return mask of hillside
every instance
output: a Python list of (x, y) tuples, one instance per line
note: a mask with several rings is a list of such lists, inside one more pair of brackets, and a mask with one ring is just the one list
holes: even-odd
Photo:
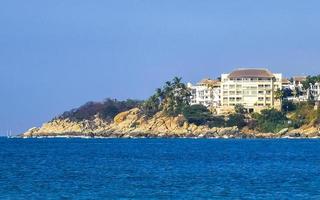
[(315, 110), (313, 102), (303, 102), (296, 104), (285, 102), (282, 104), (287, 110), (286, 112), (273, 109), (262, 110), (261, 113), (246, 114), (242, 105), (236, 104), (234, 113), (224, 116), (213, 115), (205, 106), (199, 105), (189, 105), (190, 93), (187, 87), (182, 83), (180, 78), (175, 78), (171, 81), (166, 82), (162, 88), (157, 89), (155, 94), (148, 99), (144, 101), (133, 100), (119, 101), (112, 99), (107, 99), (102, 102), (90, 102), (78, 108), (68, 111), (37, 128), (32, 128), (20, 136), (25, 137), (58, 136), (78, 136), (101, 137), (193, 137), (234, 138), (269, 138), (292, 137), (320, 137), (320, 110)]

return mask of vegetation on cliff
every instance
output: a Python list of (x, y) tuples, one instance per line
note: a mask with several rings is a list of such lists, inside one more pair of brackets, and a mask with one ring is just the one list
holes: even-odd
[(93, 120), (97, 114), (101, 119), (103, 119), (109, 121), (113, 120), (113, 119), (118, 113), (129, 110), (133, 108), (138, 107), (142, 104), (142, 101), (129, 99), (124, 101), (119, 101), (115, 99), (112, 99), (108, 98), (102, 102), (89, 102), (83, 105), (78, 108), (65, 112), (61, 115), (56, 118), (61, 119), (68, 119), (72, 121)]
[(315, 84), (316, 82), (320, 82), (320, 75), (316, 75), (318, 76), (307, 76), (306, 80), (302, 83), (304, 88), (309, 88), (310, 84)]
[(242, 112), (231, 114), (226, 117), (222, 116), (214, 116), (205, 106), (201, 105), (192, 105), (186, 107), (183, 112), (183, 116), (186, 118), (189, 123), (192, 123), (196, 125), (207, 125), (210, 127), (229, 127), (238, 126), (236, 127), (241, 128), (246, 125), (245, 121), (245, 117)]
[[(202, 105), (190, 105), (190, 92), (186, 85), (181, 82), (181, 78), (175, 77), (174, 79), (165, 83), (163, 87), (157, 89), (153, 95), (145, 101), (131, 100), (120, 101), (113, 99), (107, 99), (102, 102), (89, 102), (82, 106), (64, 113), (55, 119), (63, 120), (67, 119), (73, 122), (78, 122), (86, 120), (95, 120), (97, 117), (107, 122), (113, 122), (115, 116), (122, 112), (137, 108), (142, 121), (152, 119), (156, 116), (171, 117), (178, 117), (180, 126), (187, 122), (196, 126), (205, 126), (210, 128), (217, 127), (233, 127), (237, 126), (240, 129), (245, 127), (255, 131), (277, 133), (285, 128), (292, 129), (296, 129), (307, 125), (316, 126), (320, 126), (320, 110), (314, 110), (314, 102), (304, 102), (294, 103), (283, 98), (297, 93), (295, 91), (287, 90), (278, 90), (275, 97), (282, 101), (282, 110), (269, 109), (263, 110), (259, 113), (250, 114), (246, 113), (244, 107), (239, 104), (235, 106), (235, 113), (225, 116), (213, 115), (209, 109)], [(308, 77), (305, 84), (316, 81), (319, 77)], [(135, 122), (136, 125), (141, 122)]]
[(288, 126), (288, 120), (285, 114), (285, 113), (279, 111), (275, 109), (265, 109), (267, 110), (262, 110), (261, 113), (254, 113), (252, 116), (253, 119), (256, 120), (256, 128), (258, 131), (265, 132), (278, 132), (284, 128), (287, 128)]
[(296, 109), (292, 112), (290, 113), (291, 117), (290, 118), (292, 121), (294, 127), (297, 128), (302, 127), (300, 126), (308, 124), (314, 126), (319, 126), (320, 124), (320, 109), (316, 110), (314, 108), (314, 103), (312, 102), (302, 102), (296, 105)]
[(185, 84), (181, 82), (182, 78), (175, 77), (172, 81), (167, 81), (163, 87), (157, 89), (155, 94), (153, 95), (142, 104), (142, 109), (144, 113), (148, 116), (152, 116), (156, 113), (160, 111), (169, 116), (177, 116), (183, 112), (183, 111), (189, 104), (190, 95), (191, 95), (189, 90)]

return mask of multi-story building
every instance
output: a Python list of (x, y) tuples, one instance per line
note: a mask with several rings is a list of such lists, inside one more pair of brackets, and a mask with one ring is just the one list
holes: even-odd
[(320, 101), (320, 83), (316, 82), (318, 83), (312, 84), (310, 84), (309, 90), (308, 94), (310, 94), (312, 98), (313, 99), (317, 101)]
[(220, 106), (220, 81), (216, 80), (206, 79), (204, 79), (195, 85), (193, 85), (190, 83), (187, 84), (191, 91), (191, 99), (190, 104), (192, 105), (196, 104), (200, 104), (212, 109), (216, 108)]
[(277, 97), (276, 92), (278, 89), (282, 90), (282, 74), (274, 74), (266, 69), (238, 69), (228, 74), (221, 74), (221, 106), (218, 112), (221, 113), (225, 113), (234, 112), (234, 106), (238, 104), (243, 105), (247, 112), (259, 112), (264, 109), (273, 108), (280, 109), (281, 105), (281, 100)]
[(291, 79), (293, 79), (293, 83), (295, 86), (296, 87), (300, 89), (301, 90), (303, 90), (303, 82), (306, 81), (307, 77), (308, 76), (295, 76)]

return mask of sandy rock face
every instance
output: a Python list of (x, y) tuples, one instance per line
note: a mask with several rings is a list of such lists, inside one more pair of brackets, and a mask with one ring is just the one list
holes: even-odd
[(319, 138), (320, 136), (320, 126), (305, 125), (298, 129), (295, 129), (288, 131), (289, 132), (285, 135), (288, 137), (304, 137), (315, 138), (313, 137)]
[(284, 129), (277, 133), (260, 133), (256, 131), (243, 129), (241, 131), (236, 127), (226, 127), (220, 128), (216, 127), (210, 128), (207, 126), (198, 126), (194, 124), (189, 124), (183, 116), (169, 117), (160, 112), (156, 114), (151, 118), (147, 118), (138, 108), (135, 108), (130, 110), (120, 113), (114, 117), (113, 122), (106, 121), (96, 116), (93, 120), (73, 121), (69, 119), (55, 119), (49, 122), (45, 123), (39, 128), (33, 127), (20, 136), (25, 137), (54, 136), (88, 136), (93, 137), (97, 136), (104, 137), (123, 137), (127, 138), (134, 137), (186, 137), (209, 138), (276, 138), (287, 137), (291, 138), (296, 137), (320, 138), (320, 126), (306, 126), (292, 130)]
[(198, 126), (188, 123), (183, 116), (169, 117), (160, 112), (151, 118), (145, 117), (138, 108), (136, 108), (120, 113), (114, 117), (114, 122), (107, 122), (97, 116), (94, 120), (72, 121), (68, 119), (56, 119), (50, 122), (44, 124), (39, 128), (33, 128), (21, 135), (25, 137), (44, 136), (75, 135), (80, 136), (87, 136), (85, 135), (93, 136), (116, 137), (224, 137), (228, 136), (233, 137), (244, 137), (240, 133), (237, 127), (215, 128), (210, 128), (206, 126)]

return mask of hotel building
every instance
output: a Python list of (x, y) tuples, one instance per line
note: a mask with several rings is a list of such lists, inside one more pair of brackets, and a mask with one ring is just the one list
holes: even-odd
[(207, 79), (203, 79), (195, 85), (193, 85), (190, 83), (187, 84), (188, 88), (190, 88), (191, 92), (191, 98), (190, 103), (191, 105), (200, 104), (205, 106), (211, 110), (212, 110), (220, 106), (220, 81), (216, 80)]
[(259, 112), (264, 109), (273, 108), (280, 109), (281, 105), (281, 101), (277, 98), (275, 93), (278, 89), (282, 89), (282, 74), (274, 74), (266, 69), (238, 69), (228, 74), (221, 74), (221, 105), (218, 112), (224, 114), (234, 112), (234, 106), (238, 104), (243, 105), (247, 112)]

